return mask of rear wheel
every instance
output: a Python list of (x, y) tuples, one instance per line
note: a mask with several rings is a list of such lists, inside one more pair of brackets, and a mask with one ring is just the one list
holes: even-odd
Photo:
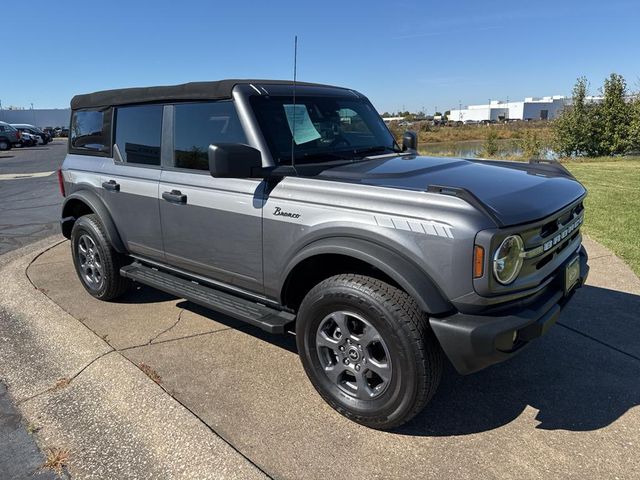
[(93, 296), (101, 300), (112, 300), (122, 295), (130, 287), (130, 281), (120, 275), (120, 268), (128, 263), (127, 257), (114, 250), (107, 237), (104, 228), (97, 215), (91, 214), (79, 218), (74, 224), (71, 235), (71, 243), (74, 265), (78, 276), (84, 288)]
[(11, 144), (8, 140), (4, 139), (0, 139), (0, 151), (4, 151), (12, 149), (11, 148)]
[(331, 406), (346, 417), (359, 423), (376, 429), (388, 429), (396, 427), (408, 421), (421, 411), (434, 394), (440, 379), (442, 368), (442, 354), (424, 315), (411, 297), (404, 292), (379, 280), (359, 275), (338, 275), (322, 282), (312, 289), (303, 301), (298, 314), (296, 329), (296, 339), (303, 366), (314, 387)]

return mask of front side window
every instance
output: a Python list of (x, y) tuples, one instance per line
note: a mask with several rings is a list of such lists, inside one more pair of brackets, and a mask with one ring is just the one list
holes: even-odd
[(160, 166), (160, 151), (162, 132), (162, 121), (163, 109), (162, 105), (144, 105), (142, 106), (121, 107), (116, 109), (115, 124), (115, 142), (122, 161), (126, 163), (151, 165)]
[(74, 111), (72, 117), (70, 134), (71, 138), (70, 143), (72, 148), (78, 150), (101, 152), (107, 152), (109, 149), (109, 143), (105, 133), (105, 112), (102, 111), (88, 110), (86, 111)]
[(296, 163), (311, 163), (340, 160), (351, 160), (370, 155), (399, 151), (399, 148), (390, 132), (371, 104), (366, 99), (336, 96), (313, 96), (299, 95), (294, 105), (293, 97), (265, 96), (251, 96), (251, 104), (274, 157), (281, 164), (290, 164), (293, 152)]
[(208, 148), (210, 144), (223, 143), (246, 143), (246, 137), (242, 128), (233, 102), (227, 101), (215, 102), (180, 104), (175, 105), (174, 128), (174, 167), (181, 168), (203, 170), (208, 170)]

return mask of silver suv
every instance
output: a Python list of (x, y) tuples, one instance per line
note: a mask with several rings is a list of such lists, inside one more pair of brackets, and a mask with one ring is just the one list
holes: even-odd
[(399, 146), (370, 102), (358, 91), (330, 86), (263, 80), (227, 80), (170, 86), (106, 91), (73, 97), (68, 155), (59, 174), (63, 192), (62, 233), (71, 240), (74, 265), (85, 289), (95, 297), (107, 301), (124, 294), (132, 281), (146, 284), (274, 333), (295, 331), (298, 350), (307, 375), (321, 396), (336, 410), (354, 421), (378, 429), (394, 428), (415, 416), (435, 393), (446, 358), (464, 375), (510, 358), (550, 328), (588, 273), (587, 256), (580, 243), (585, 189), (559, 163), (538, 161), (526, 163), (418, 156), (415, 133), (407, 132)]

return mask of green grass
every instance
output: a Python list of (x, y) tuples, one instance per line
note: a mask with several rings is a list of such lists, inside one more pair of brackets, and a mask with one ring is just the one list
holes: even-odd
[(586, 211), (584, 230), (590, 237), (606, 246), (630, 265), (636, 275), (640, 276), (640, 156), (621, 159), (598, 158), (565, 161), (565, 165), (587, 189), (589, 193), (585, 203)]

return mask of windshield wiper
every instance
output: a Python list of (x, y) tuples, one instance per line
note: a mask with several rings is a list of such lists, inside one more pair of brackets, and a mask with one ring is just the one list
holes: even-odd
[(373, 147), (368, 147), (357, 149), (349, 151), (355, 155), (371, 153), (386, 151), (397, 153), (401, 153), (393, 147), (387, 146), (371, 146)]
[(296, 155), (296, 161), (301, 160), (301, 161), (322, 159), (343, 160), (347, 159), (342, 152), (338, 153), (339, 152), (316, 152), (314, 153), (307, 153), (300, 156)]

